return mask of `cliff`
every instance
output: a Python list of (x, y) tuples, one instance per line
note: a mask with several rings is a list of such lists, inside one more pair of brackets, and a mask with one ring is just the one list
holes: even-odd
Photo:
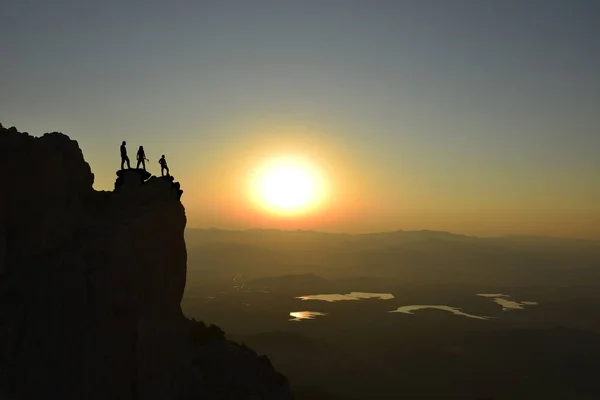
[(0, 173), (0, 396), (11, 400), (40, 399), (292, 399), (288, 381), (272, 368), (269, 361), (247, 348), (228, 341), (221, 329), (184, 318), (180, 306), (186, 279), (185, 210), (179, 199), (183, 193), (171, 177), (156, 178), (137, 170), (119, 171), (114, 191), (98, 192), (92, 188), (94, 177), (77, 143), (61, 133), (50, 133), (37, 138), (0, 126), (0, 160), (4, 161)]

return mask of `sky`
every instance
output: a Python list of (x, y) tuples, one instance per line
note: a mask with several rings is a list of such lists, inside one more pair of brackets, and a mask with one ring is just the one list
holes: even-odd
[[(309, 229), (342, 232), (430, 229), (480, 235), (529, 234), (600, 238), (600, 2), (578, 0), (213, 0), (191, 1), (118, 0), (90, 1), (0, 0), (0, 122), (37, 136), (50, 131), (61, 131), (78, 141), (95, 174), (95, 189), (111, 190), (120, 163), (118, 146), (127, 139), (131, 159), (138, 145), (144, 145), (152, 173), (160, 173), (157, 159), (164, 153), (174, 176), (182, 185), (189, 227)], [(328, 183), (328, 203), (300, 217), (281, 218), (257, 209), (248, 199), (244, 183), (249, 171), (266, 156), (301, 155), (319, 167)]]

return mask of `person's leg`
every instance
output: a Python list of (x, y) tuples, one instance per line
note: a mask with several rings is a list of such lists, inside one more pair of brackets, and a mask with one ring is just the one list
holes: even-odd
[(167, 175), (169, 178), (170, 175), (168, 165), (166, 168)]
[(142, 166), (144, 171), (146, 171), (145, 160), (143, 159), (141, 160)]
[(136, 167), (136, 169), (139, 169), (140, 165), (142, 161), (139, 159), (138, 159)]
[(129, 156), (126, 156), (126, 160), (128, 168), (129, 169), (131, 169), (130, 165), (130, 161), (128, 157)]
[(125, 159), (122, 157), (121, 162), (121, 170), (124, 170)]
[(163, 166), (161, 166), (161, 176), (164, 176), (164, 171), (165, 167)]

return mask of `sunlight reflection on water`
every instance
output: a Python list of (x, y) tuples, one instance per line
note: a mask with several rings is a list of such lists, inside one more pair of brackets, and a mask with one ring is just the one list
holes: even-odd
[(387, 300), (395, 298), (392, 294), (388, 293), (376, 293), (356, 292), (352, 292), (348, 294), (323, 294), (302, 296), (296, 298), (303, 300), (318, 300), (330, 302), (345, 301), (353, 300), (370, 299), (376, 299)]
[(522, 301), (520, 302), (506, 299), (510, 295), (498, 294), (476, 294), (479, 296), (489, 298), (493, 298), (494, 302), (500, 305), (503, 311), (516, 310), (520, 310), (525, 308), (525, 306), (529, 306), (538, 305), (538, 302), (530, 301)]
[(435, 305), (411, 305), (409, 306), (403, 306), (398, 308), (397, 310), (389, 311), (391, 313), (396, 313), (413, 314), (413, 310), (414, 311), (425, 309), (436, 309), (445, 311), (453, 313), (453, 314), (467, 317), (475, 319), (486, 320), (491, 317), (479, 316), (469, 314), (462, 312), (459, 308), (447, 306)]
[(290, 317), (293, 317), (289, 320), (291, 321), (295, 321), (310, 320), (314, 319), (318, 316), (324, 316), (328, 314), (319, 312), (311, 311), (299, 311), (297, 312), (290, 312)]

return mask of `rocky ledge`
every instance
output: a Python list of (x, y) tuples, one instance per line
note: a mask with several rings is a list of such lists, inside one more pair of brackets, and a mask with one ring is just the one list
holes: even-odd
[(61, 133), (50, 133), (37, 138), (0, 125), (0, 157), (4, 165), (0, 172), (0, 194), (0, 398), (12, 400), (45, 399), (266, 399), (281, 400), (293, 398), (286, 378), (274, 370), (267, 358), (228, 340), (219, 328), (188, 319), (182, 314), (180, 306), (186, 280), (185, 211), (180, 199), (183, 192), (172, 177), (153, 177), (141, 170), (118, 171), (114, 191), (94, 191), (94, 177), (77, 143)]

